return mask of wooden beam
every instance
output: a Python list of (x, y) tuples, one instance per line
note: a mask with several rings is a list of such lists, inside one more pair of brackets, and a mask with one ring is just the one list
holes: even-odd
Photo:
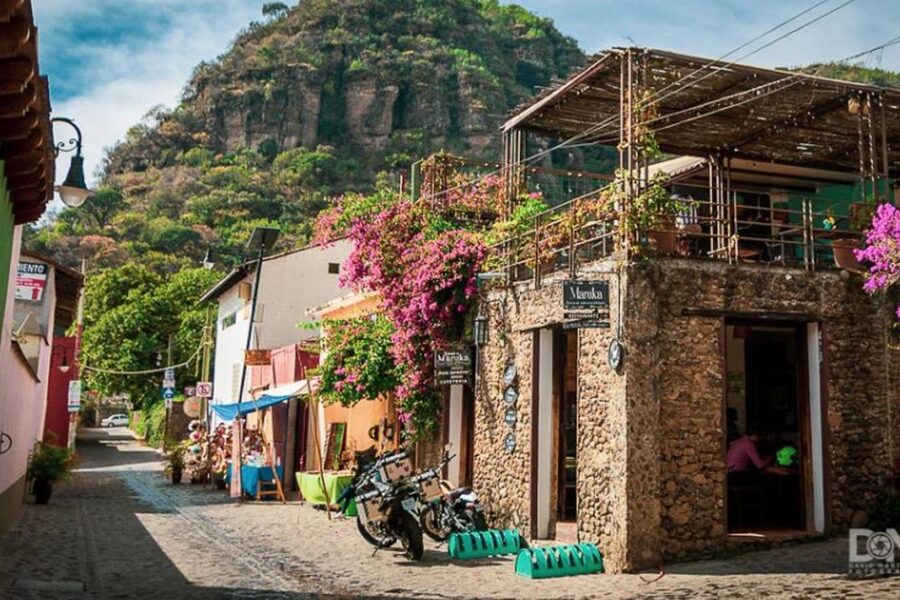
[(26, 115), (19, 117), (0, 119), (0, 141), (15, 140), (23, 139), (28, 137), (32, 130), (37, 129), (39, 122), (39, 116), (37, 112), (33, 111), (29, 111)]
[(5, 141), (0, 146), (0, 158), (12, 157), (23, 152), (28, 152), (34, 149), (43, 147), (44, 141), (44, 137), (39, 129), (34, 129), (25, 137), (20, 139)]
[(5, 160), (5, 172), (7, 176), (11, 176), (19, 174), (26, 175), (42, 172), (44, 168), (44, 153), (40, 150), (34, 150), (28, 153), (15, 156)]
[(842, 94), (803, 110), (795, 113), (786, 118), (758, 129), (728, 144), (725, 148), (730, 151), (766, 138), (785, 128), (799, 128), (820, 116), (844, 106), (847, 100), (847, 96)]
[(5, 118), (23, 116), (27, 111), (35, 102), (36, 98), (36, 88), (32, 85), (28, 85), (22, 93), (16, 94), (8, 94), (0, 97), (0, 118)]
[(681, 316), (692, 316), (716, 318), (727, 318), (753, 320), (783, 322), (811, 322), (818, 321), (822, 318), (818, 315), (807, 313), (756, 311), (739, 311), (723, 309), (714, 309), (695, 307), (684, 307), (681, 312)]
[(8, 21), (25, 3), (25, 0), (0, 0), (0, 22)]
[(33, 30), (30, 22), (26, 18), (17, 17), (5, 23), (0, 23), (0, 58), (6, 58), (16, 56), (20, 51), (22, 47), (29, 39)]
[[(0, 60), (0, 94), (21, 93), (35, 74), (35, 67), (33, 61), (27, 58), (9, 58), (11, 59)], [(0, 97), (0, 104), (4, 100)]]

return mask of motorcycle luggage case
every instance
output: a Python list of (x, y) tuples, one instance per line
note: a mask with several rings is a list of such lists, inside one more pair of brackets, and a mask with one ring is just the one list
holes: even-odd
[(361, 509), (359, 514), (365, 522), (372, 521), (379, 521), (384, 520), (385, 515), (381, 510), (380, 506), (382, 495), (376, 490), (356, 496), (356, 506)]
[(413, 473), (413, 467), (411, 459), (404, 453), (385, 458), (380, 461), (381, 473), (384, 480), (391, 483), (396, 483), (403, 479), (410, 477)]

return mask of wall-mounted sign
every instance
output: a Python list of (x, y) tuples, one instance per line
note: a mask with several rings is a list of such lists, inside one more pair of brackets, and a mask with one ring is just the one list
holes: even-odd
[(597, 319), (608, 320), (609, 316), (609, 311), (596, 311), (566, 311), (562, 314), (564, 319)]
[(517, 414), (515, 408), (508, 408), (505, 413), (504, 418), (505, 424), (511, 427), (514, 427), (517, 421)]
[(455, 346), (447, 349), (435, 351), (434, 359), (435, 377), (435, 382), (440, 385), (471, 384), (473, 363), (469, 348), (465, 346)]
[(67, 408), (68, 412), (77, 412), (80, 410), (81, 402), (81, 380), (70, 380), (68, 387)]
[(245, 355), (244, 362), (245, 366), (267, 366), (271, 364), (271, 350), (267, 349), (251, 349), (249, 350), (245, 350)]
[(511, 453), (515, 451), (516, 446), (516, 442), (514, 433), (508, 433), (504, 440), (504, 446), (507, 452)]
[(505, 390), (503, 396), (504, 400), (508, 405), (512, 405), (516, 403), (518, 396), (518, 392), (516, 388), (512, 386), (508, 386)]
[(608, 350), (608, 363), (613, 370), (618, 370), (624, 357), (624, 348), (618, 339), (614, 338), (610, 343)]
[(41, 263), (21, 262), (18, 265), (15, 292), (15, 299), (39, 302), (42, 298), (43, 292), (46, 286), (49, 270), (49, 265)]
[(609, 285), (608, 281), (594, 281), (590, 282), (574, 281), (568, 281), (563, 283), (563, 307), (565, 310), (576, 309), (609, 309)]
[(508, 386), (513, 384), (516, 378), (517, 374), (517, 369), (515, 364), (510, 363), (506, 368), (503, 375), (503, 380), (504, 384)]
[(563, 330), (580, 329), (610, 329), (610, 323), (608, 320), (588, 319), (582, 319), (580, 320), (563, 322)]

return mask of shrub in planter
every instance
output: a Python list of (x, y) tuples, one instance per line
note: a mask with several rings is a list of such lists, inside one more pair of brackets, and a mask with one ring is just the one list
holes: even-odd
[(68, 449), (38, 442), (33, 450), (29, 464), (27, 478), (33, 482), (33, 491), (36, 504), (48, 504), (54, 483), (67, 479), (74, 463), (74, 458)]
[(177, 485), (181, 483), (182, 478), (185, 466), (185, 458), (186, 444), (170, 441), (168, 445), (168, 449), (164, 455), (163, 463), (166, 475), (170, 477), (173, 484)]

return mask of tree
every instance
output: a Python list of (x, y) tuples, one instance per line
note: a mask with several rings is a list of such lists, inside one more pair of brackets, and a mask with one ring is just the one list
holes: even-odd
[[(136, 406), (147, 407), (160, 401), (160, 374), (122, 375), (106, 371), (137, 371), (157, 368), (160, 355), (165, 365), (169, 341), (172, 340), (172, 363), (177, 364), (187, 361), (196, 355), (209, 309), (198, 303), (200, 296), (215, 283), (219, 275), (201, 268), (185, 269), (165, 279), (140, 265), (129, 263), (115, 269), (110, 269), (88, 279), (85, 288), (85, 329), (82, 342), (82, 363), (88, 366), (84, 376), (88, 387), (106, 396), (128, 393)], [(176, 370), (176, 379), (183, 383), (193, 371), (189, 367)]]
[(267, 2), (262, 7), (262, 15), (272, 19), (279, 18), (288, 12), (289, 8), (287, 5), (281, 2)]

